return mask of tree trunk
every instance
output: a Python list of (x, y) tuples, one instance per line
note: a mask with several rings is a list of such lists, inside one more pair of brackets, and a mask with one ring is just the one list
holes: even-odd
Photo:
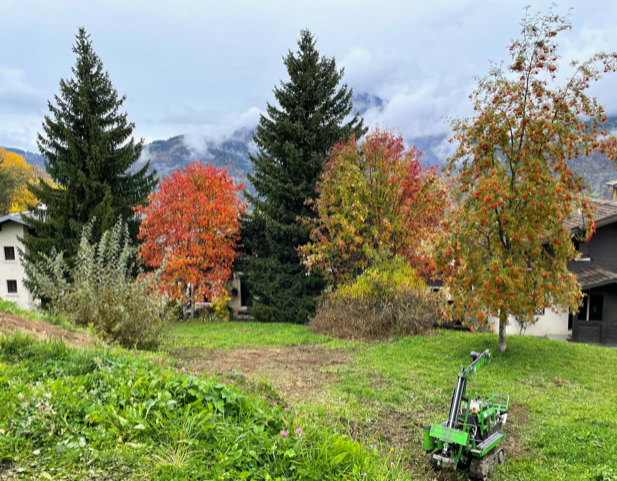
[(498, 348), (500, 352), (506, 352), (506, 326), (508, 315), (504, 310), (500, 311), (499, 324), (499, 337)]
[(191, 283), (190, 288), (190, 292), (191, 312), (191, 319), (194, 319), (195, 317), (195, 307), (193, 291), (193, 286)]

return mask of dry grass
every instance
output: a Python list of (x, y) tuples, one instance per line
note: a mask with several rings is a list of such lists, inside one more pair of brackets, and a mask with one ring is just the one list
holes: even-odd
[(22, 333), (31, 335), (38, 340), (57, 339), (63, 340), (67, 344), (73, 347), (91, 347), (94, 342), (94, 338), (88, 334), (70, 331), (61, 327), (51, 324), (42, 320), (35, 320), (8, 313), (0, 313), (0, 333), (5, 333), (9, 334), (18, 331)]
[(283, 399), (293, 402), (316, 400), (323, 402), (330, 385), (335, 384), (339, 376), (337, 372), (339, 368), (351, 362), (351, 352), (341, 349), (328, 349), (315, 344), (290, 347), (255, 349), (215, 350), (196, 347), (188, 347), (169, 353), (179, 361), (181, 365), (190, 371), (200, 374), (221, 376), (225, 378), (233, 378), (239, 375), (245, 376), (249, 379), (259, 379), (272, 385)]
[(427, 289), (410, 288), (404, 286), (392, 291), (391, 295), (382, 297), (372, 296), (347, 297), (335, 292), (324, 296), (315, 317), (310, 324), (310, 329), (317, 333), (347, 340), (371, 341), (388, 339), (393, 336), (413, 336), (428, 333), (439, 318), (438, 309), (441, 304), (441, 297)]

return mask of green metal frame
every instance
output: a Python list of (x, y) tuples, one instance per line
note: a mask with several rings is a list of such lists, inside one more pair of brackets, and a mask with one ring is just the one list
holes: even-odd
[(484, 448), (481, 452), (474, 452), (475, 448), (471, 450), (471, 455), (475, 457), (483, 457), (489, 452), (496, 446), (505, 439), (506, 435), (505, 433), (498, 438), (488, 446)]
[[(498, 414), (507, 413), (509, 406), (509, 395), (494, 394), (480, 403), (477, 415), (477, 423), (469, 424), (469, 418), (471, 413), (470, 402), (473, 397), (473, 393), (466, 390), (466, 381), (481, 367), (485, 365), (490, 356), (490, 351), (485, 351), (483, 356), (466, 368), (462, 365), (458, 378), (464, 378), (465, 382), (460, 399), (460, 410), (456, 418), (457, 428), (448, 427), (447, 424), (453, 425), (445, 421), (441, 424), (424, 425), (423, 442), (423, 448), (428, 452), (439, 452), (446, 448), (451, 460), (457, 462), (468, 462), (472, 457), (483, 457), (504, 440), (506, 435), (502, 434), (489, 445), (485, 447), (479, 452), (475, 452), (478, 444), (470, 435), (471, 428), (476, 427), (483, 438), (487, 436), (492, 426), (496, 423)], [(438, 464), (445, 466), (452, 466), (452, 461), (438, 460)], [(449, 419), (453, 419), (450, 415)]]

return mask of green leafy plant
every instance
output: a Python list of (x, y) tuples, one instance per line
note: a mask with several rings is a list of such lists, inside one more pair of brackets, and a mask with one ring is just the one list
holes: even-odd
[[(148, 275), (142, 274), (135, 262), (136, 248), (131, 245), (127, 226), (119, 220), (113, 228), (105, 232), (98, 244), (90, 242), (91, 223), (84, 228), (74, 267), (70, 266), (62, 253), (53, 252), (51, 256), (43, 256), (43, 262), (26, 264), (26, 268), (29, 278), (38, 285), (40, 294), (49, 299), (50, 309), (56, 314), (65, 318), (77, 326), (92, 327), (108, 341), (116, 342), (126, 347), (154, 348), (161, 342), (166, 325), (173, 319), (173, 311), (166, 297), (156, 289), (161, 270)], [(139, 274), (135, 281), (135, 273)]]
[(141, 355), (128, 355), (108, 349), (90, 350), (71, 349), (59, 342), (36, 342), (31, 338), (17, 335), (0, 339), (0, 459), (12, 459), (22, 472), (20, 479), (42, 479), (54, 467), (54, 479), (92, 479), (94, 471), (105, 470), (105, 479), (196, 480), (200, 479), (297, 480), (321, 480), (408, 479), (404, 474), (384, 461), (374, 449), (367, 449), (344, 434), (333, 415), (302, 412), (287, 405), (256, 397), (212, 380), (200, 379), (188, 374), (156, 365)]

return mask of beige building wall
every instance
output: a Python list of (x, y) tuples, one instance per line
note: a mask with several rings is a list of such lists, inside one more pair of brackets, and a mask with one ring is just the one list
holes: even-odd
[[(0, 234), (0, 297), (5, 300), (14, 302), (20, 307), (24, 309), (33, 309), (34, 305), (33, 298), (24, 285), (25, 271), (20, 260), (18, 249), (23, 249), (23, 245), (19, 242), (18, 237), (23, 237), (26, 227), (19, 223), (10, 221), (2, 224)], [(15, 252), (15, 260), (6, 260), (4, 247), (13, 247)], [(8, 293), (8, 280), (17, 281), (17, 293)]]
[[(568, 311), (556, 307), (545, 309), (544, 314), (533, 316), (538, 319), (538, 323), (528, 326), (523, 335), (529, 335), (543, 337), (550, 334), (561, 335), (566, 335), (569, 333), (568, 328)], [(506, 332), (507, 335), (519, 335), (519, 328), (513, 317), (510, 317)], [(499, 322), (499, 318), (491, 318), (491, 323), (496, 334), (498, 332)]]

